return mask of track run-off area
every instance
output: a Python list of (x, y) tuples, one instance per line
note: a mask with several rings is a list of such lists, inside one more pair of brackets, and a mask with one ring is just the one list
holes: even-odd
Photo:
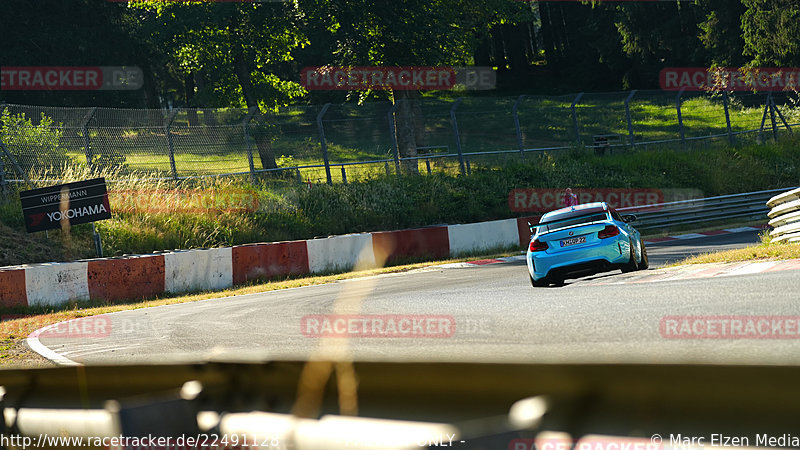
[[(35, 351), (60, 364), (115, 364), (208, 361), (261, 361), (331, 356), (367, 360), (405, 361), (602, 362), (800, 364), (800, 330), (792, 329), (791, 318), (800, 316), (799, 265), (791, 262), (663, 267), (693, 254), (744, 247), (758, 242), (758, 231), (739, 232), (648, 244), (651, 269), (625, 274), (615, 271), (569, 281), (562, 287), (531, 288), (522, 256), (485, 264), (435, 266), (404, 273), (380, 275), (305, 287), (120, 312), (80, 319), (78, 324), (63, 323), (32, 333), (27, 342)], [(687, 323), (682, 318), (712, 317), (747, 318), (768, 316), (789, 318), (766, 336), (720, 334), (720, 329), (705, 329), (700, 333), (675, 335), (675, 330)], [(325, 337), (325, 320), (332, 317), (358, 319), (364, 328), (348, 337)], [(407, 333), (388, 331), (389, 321), (406, 319)], [(380, 326), (364, 325), (366, 319), (380, 318)]]

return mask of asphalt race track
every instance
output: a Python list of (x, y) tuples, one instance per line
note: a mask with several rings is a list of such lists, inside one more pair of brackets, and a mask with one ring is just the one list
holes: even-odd
[[(103, 325), (95, 335), (76, 337), (44, 334), (39, 342), (64, 360), (86, 364), (195, 361), (211, 359), (228, 361), (306, 358), (325, 351), (362, 360), (397, 360), (551, 362), (700, 362), (800, 364), (800, 342), (796, 339), (665, 339), (659, 325), (664, 316), (703, 315), (800, 315), (800, 291), (797, 270), (722, 277), (641, 283), (598, 285), (597, 281), (624, 277), (618, 271), (568, 282), (565, 287), (531, 288), (523, 260), (503, 263), (460, 268), (431, 268), (400, 274), (383, 275), (322, 285), (115, 313), (92, 319)], [(334, 310), (340, 314), (385, 315), (429, 315), (449, 318), (455, 326), (450, 335), (434, 337), (370, 337), (322, 339), (306, 336), (309, 315), (331, 314)], [(667, 263), (691, 254), (740, 247), (757, 242), (757, 232), (738, 233), (648, 245), (652, 272)]]

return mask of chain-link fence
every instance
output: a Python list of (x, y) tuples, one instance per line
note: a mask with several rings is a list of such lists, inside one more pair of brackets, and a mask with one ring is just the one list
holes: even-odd
[[(552, 96), (487, 97), (412, 100), (411, 112), (401, 118), (397, 107), (388, 102), (295, 106), (265, 113), (252, 109), (201, 109), (139, 110), (104, 108), (62, 108), (8, 104), (0, 106), (0, 188), (26, 174), (47, 172), (54, 179), (62, 166), (73, 163), (123, 174), (137, 173), (144, 178), (184, 178), (238, 174), (258, 178), (269, 172), (274, 177), (303, 182), (346, 182), (379, 173), (397, 173), (416, 161), (419, 172), (456, 171), (467, 173), (478, 160), (482, 166), (531, 153), (586, 147), (602, 154), (648, 148), (651, 144), (690, 146), (713, 139), (724, 139), (733, 144), (776, 138), (800, 122), (800, 109), (796, 93), (751, 93), (719, 94), (652, 91), (633, 91)], [(396, 128), (401, 120), (413, 120), (415, 153), (399, 148)]]

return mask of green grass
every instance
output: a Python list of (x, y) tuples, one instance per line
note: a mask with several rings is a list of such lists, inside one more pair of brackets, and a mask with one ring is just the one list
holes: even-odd
[(760, 244), (743, 248), (717, 252), (706, 253), (688, 258), (673, 265), (715, 263), (723, 263), (758, 260), (779, 260), (796, 259), (800, 258), (800, 243), (790, 243), (784, 242), (776, 243), (771, 241), (767, 232), (762, 232), (760, 236)]
[[(188, 125), (186, 115), (179, 115), (172, 132), (175, 166), (179, 176), (204, 175), (249, 171), (247, 147), (237, 116), (218, 123), (222, 126)], [(324, 122), (330, 163), (392, 159), (392, 145), (384, 112), (371, 106), (336, 105)], [(457, 110), (461, 146), (464, 153), (519, 149), (511, 110), (516, 98), (494, 97), (465, 98)], [(93, 151), (124, 156), (126, 171), (169, 176), (171, 169), (167, 137), (162, 128), (123, 128), (89, 130)], [(570, 107), (573, 97), (531, 97), (524, 98), (519, 107), (521, 138), (525, 148), (568, 147), (575, 145), (575, 133)], [(317, 107), (294, 108), (268, 119), (280, 125), (281, 133), (272, 145), (275, 157), (287, 156), (282, 166), (323, 164), (316, 122)], [(628, 132), (624, 103), (627, 93), (588, 94), (575, 106), (582, 142), (591, 144), (595, 135), (620, 134), (626, 144)], [(640, 93), (629, 103), (636, 142), (679, 139), (679, 132), (673, 94)], [(686, 137), (693, 137), (726, 133), (726, 126), (721, 97), (687, 97), (682, 102), (682, 115)], [(443, 146), (449, 154), (457, 151), (449, 112), (453, 100), (424, 100), (418, 146)], [(731, 129), (735, 132), (759, 128), (763, 110), (758, 105), (748, 106), (752, 95), (732, 96), (730, 103)], [(60, 144), (75, 162), (85, 163), (84, 141), (78, 130), (66, 130)], [(375, 167), (347, 166), (348, 181), (374, 176)], [(325, 180), (324, 169), (309, 168), (301, 170), (303, 180)], [(800, 108), (780, 106), (788, 121), (800, 121)], [(255, 170), (262, 168), (255, 146), (251, 140)], [(333, 167), (333, 177), (341, 181), (340, 167)], [(697, 140), (690, 145), (705, 147), (707, 143)], [(756, 136), (741, 136), (742, 141), (751, 142)], [(208, 122), (200, 116), (200, 124)]]
[[(800, 139), (785, 138), (776, 143), (744, 145), (734, 148), (718, 143), (708, 148), (685, 151), (664, 148), (599, 157), (584, 148), (529, 156), (522, 162), (517, 154), (502, 158), (472, 158), (472, 175), (459, 175), (457, 163), (438, 167), (429, 175), (413, 176), (386, 175), (381, 166), (350, 184), (298, 183), (296, 179), (262, 176), (252, 185), (248, 177), (195, 179), (181, 182), (164, 181), (143, 184), (136, 173), (100, 173), (109, 178), (113, 218), (96, 224), (102, 236), (105, 255), (144, 253), (166, 249), (207, 247), (301, 239), (349, 233), (399, 229), (443, 223), (466, 223), (515, 217), (508, 205), (508, 193), (515, 188), (612, 188), (697, 189), (705, 196), (710, 196), (800, 185)], [(18, 200), (13, 195), (0, 209), (0, 222), (21, 239), (8, 239), (0, 250), (0, 265), (91, 256), (92, 248), (88, 226), (75, 227), (69, 251), (61, 252), (47, 248), (63, 246), (59, 232), (50, 233), (54, 243), (44, 242), (41, 234), (25, 236)], [(258, 198), (258, 208), (251, 212), (211, 209), (187, 210), (170, 203), (166, 193), (175, 189), (191, 192), (214, 192), (217, 198), (227, 198), (222, 194), (242, 191)], [(44, 180), (39, 185), (53, 184), (46, 179), (77, 180), (99, 175), (77, 166), (57, 173), (32, 174), (32, 178)], [(121, 210), (116, 196), (119, 191), (136, 192), (159, 209)]]

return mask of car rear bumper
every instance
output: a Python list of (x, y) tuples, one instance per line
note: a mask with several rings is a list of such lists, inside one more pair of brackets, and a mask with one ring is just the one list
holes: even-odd
[(597, 244), (568, 251), (550, 253), (546, 252), (527, 252), (527, 258), (528, 268), (531, 275), (537, 281), (549, 276), (556, 278), (573, 278), (590, 274), (618, 268), (629, 262), (630, 246), (627, 236), (621, 235), (615, 238), (604, 240)]

